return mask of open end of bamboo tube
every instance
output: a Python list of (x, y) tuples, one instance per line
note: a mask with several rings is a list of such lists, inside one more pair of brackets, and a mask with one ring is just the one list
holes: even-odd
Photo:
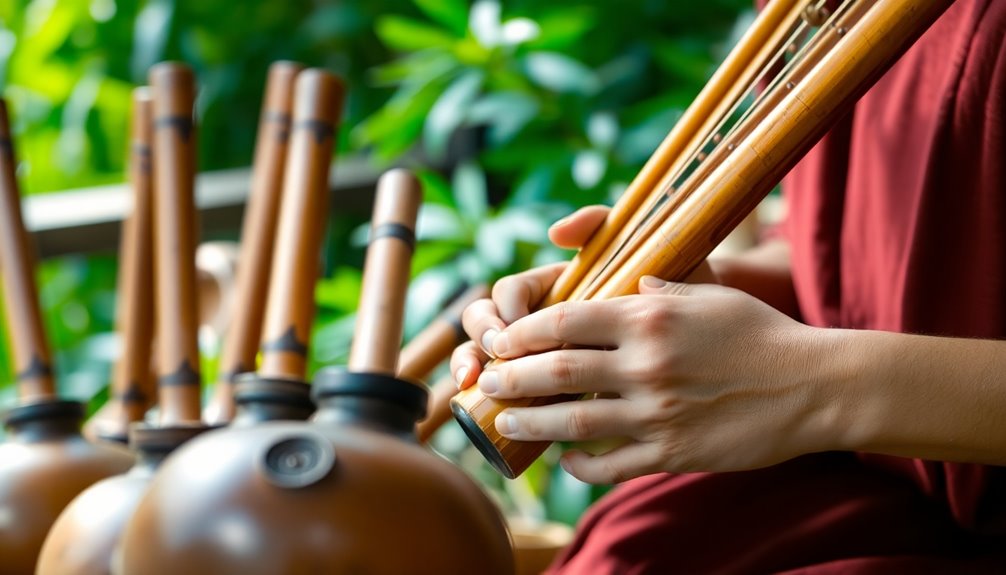
[(278, 218), (280, 207), (291, 123), (295, 79), (304, 66), (296, 62), (280, 61), (272, 64), (269, 69), (258, 129), (251, 187), (241, 238), (241, 249), (237, 271), (235, 300), (230, 303), (234, 311), (233, 322), (225, 337), (219, 366), (220, 374), (214, 395), (205, 411), (207, 420), (214, 424), (230, 421), (235, 413), (233, 382), (237, 375), (255, 370), (255, 363), (261, 336)]
[(0, 274), (3, 282), (4, 304), (14, 358), (15, 375), (19, 397), (22, 402), (32, 402), (55, 398), (55, 391), (50, 350), (43, 327), (35, 277), (35, 260), (22, 219), (19, 189), (16, 178), (16, 164), (13, 140), (6, 103), (0, 98)]
[(261, 343), (262, 363), (259, 372), (262, 377), (303, 381), (306, 374), (309, 340), (314, 314), (314, 290), (319, 268), (318, 259), (328, 211), (328, 181), (335, 131), (342, 109), (345, 90), (343, 83), (337, 76), (323, 70), (307, 69), (297, 76), (294, 92), (293, 116), (275, 245), (272, 257), (272, 270)]
[(198, 345), (198, 308), (195, 261), (196, 233), (196, 215), (194, 202), (195, 154), (196, 137), (193, 120), (193, 107), (195, 95), (195, 78), (191, 70), (183, 64), (168, 62), (155, 65), (150, 71), (149, 78), (153, 100), (154, 147), (155, 245), (158, 358), (158, 386), (161, 424), (167, 426), (200, 420), (200, 389), (201, 379)]
[(398, 371), (397, 367), (402, 337), (405, 298), (409, 280), (412, 254), (415, 246), (415, 223), (422, 196), (421, 185), (414, 175), (405, 170), (397, 169), (385, 173), (378, 182), (371, 229), (371, 237), (366, 256), (361, 296), (348, 366), (350, 371), (395, 375)]

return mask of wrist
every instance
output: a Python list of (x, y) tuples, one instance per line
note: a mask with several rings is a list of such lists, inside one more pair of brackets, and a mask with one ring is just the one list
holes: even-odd
[[(868, 426), (864, 425), (864, 412), (869, 411), (864, 404), (866, 395), (863, 391), (865, 368), (862, 332), (844, 329), (808, 327), (811, 332), (807, 355), (801, 360), (804, 367), (808, 394), (805, 436), (813, 443), (804, 447), (806, 452), (834, 451), (855, 451), (864, 441), (864, 435), (869, 433)], [(868, 414), (865, 421), (871, 421)]]

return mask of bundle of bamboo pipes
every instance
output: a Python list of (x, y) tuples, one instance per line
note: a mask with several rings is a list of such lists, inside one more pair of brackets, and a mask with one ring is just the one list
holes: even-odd
[[(638, 280), (646, 275), (682, 281), (773, 188), (826, 131), (940, 15), (953, 0), (846, 0), (830, 15), (822, 0), (773, 0), (763, 12), (619, 200), (605, 222), (567, 268), (538, 307), (572, 299), (602, 299), (636, 293)], [(549, 443), (510, 441), (495, 430), (495, 417), (506, 408), (538, 406), (576, 399), (570, 396), (516, 400), (491, 399), (472, 387), (452, 399), (452, 411), (473, 442), (498, 471), (510, 479), (520, 474), (542, 453)], [(769, 80), (768, 88), (754, 98), (755, 105), (731, 125), (741, 100)]]

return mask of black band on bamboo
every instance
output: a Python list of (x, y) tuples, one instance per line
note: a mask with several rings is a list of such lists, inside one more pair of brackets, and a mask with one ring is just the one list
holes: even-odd
[(374, 228), (371, 235), (370, 243), (382, 238), (389, 237), (396, 238), (406, 243), (412, 251), (415, 249), (416, 238), (413, 230), (401, 224), (395, 223), (385, 223)]
[(193, 130), (193, 119), (189, 116), (164, 116), (155, 119), (155, 129), (168, 128), (174, 128), (178, 130), (180, 136), (185, 140), (189, 139)]
[(276, 123), (285, 125), (289, 125), (292, 120), (292, 116), (289, 114), (281, 111), (269, 110), (264, 115), (265, 120), (270, 123)]
[(18, 381), (40, 377), (47, 377), (53, 375), (52, 366), (42, 361), (37, 355), (33, 355), (29, 364), (23, 371), (19, 372), (15, 375), (15, 380)]
[(201, 376), (194, 368), (186, 358), (175, 372), (163, 375), (158, 378), (158, 384), (164, 386), (172, 386), (201, 385)]
[(293, 130), (307, 129), (311, 131), (317, 144), (321, 144), (325, 139), (333, 136), (334, 132), (334, 128), (333, 124), (319, 120), (309, 119), (301, 119), (293, 123)]
[(284, 352), (295, 353), (304, 356), (308, 354), (308, 345), (297, 338), (294, 327), (292, 324), (279, 338), (262, 344), (260, 348), (262, 352)]

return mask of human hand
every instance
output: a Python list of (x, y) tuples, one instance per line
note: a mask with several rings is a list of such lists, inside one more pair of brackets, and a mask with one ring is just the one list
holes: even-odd
[[(574, 476), (591, 483), (616, 482), (653, 472), (728, 471), (768, 466), (805, 453), (831, 448), (829, 423), (834, 415), (826, 400), (832, 391), (817, 374), (830, 355), (832, 342), (826, 331), (803, 325), (743, 292), (720, 286), (661, 282), (655, 278), (643, 278), (638, 295), (600, 301), (564, 302), (500, 326), (499, 334), (484, 344), (494, 356), (507, 360), (488, 369), (477, 378), (481, 391), (491, 397), (506, 398), (613, 392), (617, 397), (505, 410), (495, 419), (498, 432), (513, 440), (579, 441), (626, 437), (631, 441), (597, 457), (575, 450), (564, 454), (561, 465)], [(544, 282), (549, 275), (538, 269), (533, 281)]]
[[(459, 346), (452, 355), (450, 370), (461, 389), (474, 385), (483, 366), (490, 358), (492, 339), (509, 324), (526, 315), (542, 299), (565, 268), (566, 262), (545, 266), (500, 279), (493, 287), (491, 299), (484, 299), (473, 303), (463, 312), (462, 323), (471, 340)], [(603, 222), (610, 209), (604, 206), (588, 206), (578, 210), (571, 215), (556, 222), (549, 229), (549, 238), (556, 246), (569, 249), (581, 248)]]

